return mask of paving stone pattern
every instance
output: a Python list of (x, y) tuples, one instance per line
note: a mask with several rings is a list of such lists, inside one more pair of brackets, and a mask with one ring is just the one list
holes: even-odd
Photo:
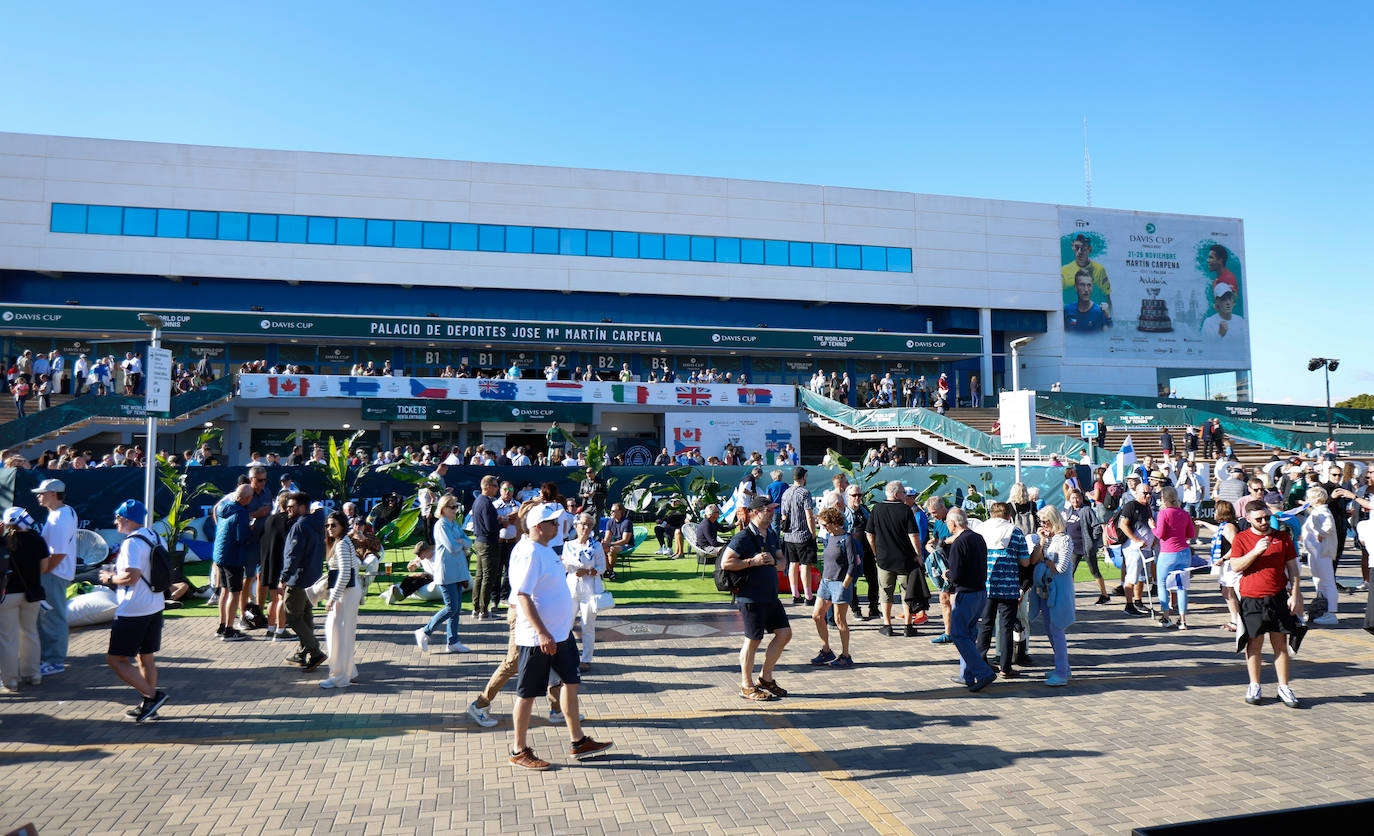
[[(1294, 687), (1307, 706), (1294, 712), (1276, 701), (1272, 669), (1267, 667), (1263, 707), (1243, 704), (1245, 675), (1230, 634), (1217, 629), (1226, 612), (1216, 593), (1195, 587), (1192, 631), (1167, 631), (1088, 603), (1095, 594), (1083, 585), (1069, 647), (1075, 675), (1067, 689), (1045, 688), (1043, 666), (973, 696), (946, 681), (955, 670), (953, 646), (928, 644), (932, 626), (916, 638), (881, 638), (875, 621), (855, 625), (852, 671), (809, 668), (819, 641), (801, 608), (789, 607), (797, 633), (776, 677), (794, 695), (773, 704), (746, 703), (736, 696), (738, 638), (728, 608), (716, 604), (616, 609), (583, 687), (588, 732), (617, 744), (606, 756), (578, 764), (567, 755), (567, 730), (548, 726), (546, 701), (539, 701), (530, 744), (558, 767), (548, 773), (526, 773), (506, 765), (512, 686), (495, 703), (501, 726), (480, 730), (463, 713), (506, 649), (505, 622), (464, 620), (460, 632), (474, 654), (421, 654), (413, 643), (414, 616), (364, 614), (359, 629), (360, 683), (337, 693), (315, 687), (326, 671), (306, 674), (281, 662), (290, 646), (262, 641), (222, 644), (205, 618), (168, 620), (160, 681), (172, 696), (158, 720), (138, 725), (120, 718), (136, 696), (103, 665), (105, 629), (76, 631), (69, 671), (0, 704), (0, 831), (33, 820), (40, 834), (104, 834), (653, 833), (959, 833), (1126, 832), (1136, 826), (1369, 797), (1374, 781), (1367, 757), (1374, 639), (1358, 628), (1364, 596), (1343, 596), (1342, 629), (1312, 631), (1295, 664)], [(1049, 662), (1049, 645), (1038, 636), (1031, 647), (1035, 662)], [(637, 623), (655, 626), (648, 633), (615, 628)]]

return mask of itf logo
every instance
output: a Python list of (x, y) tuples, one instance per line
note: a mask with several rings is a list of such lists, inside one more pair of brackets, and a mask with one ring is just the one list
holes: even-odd
[(1148, 234), (1153, 234), (1156, 230), (1156, 226), (1152, 223), (1147, 223), (1145, 229)]
[(7, 322), (13, 320), (14, 316), (13, 312), (9, 311), (5, 311), (2, 316), (3, 320)]

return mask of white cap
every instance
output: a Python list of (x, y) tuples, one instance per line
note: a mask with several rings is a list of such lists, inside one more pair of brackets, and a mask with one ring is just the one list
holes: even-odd
[(47, 479), (42, 481), (38, 487), (31, 491), (35, 494), (47, 492), (60, 492), (65, 493), (66, 489), (65, 483), (57, 479)]
[(546, 503), (530, 510), (526, 515), (526, 522), (527, 526), (532, 527), (541, 523), (557, 519), (566, 511), (563, 507), (555, 503)]

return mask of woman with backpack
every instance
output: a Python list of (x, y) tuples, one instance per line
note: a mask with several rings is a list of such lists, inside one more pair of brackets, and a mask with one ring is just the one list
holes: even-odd
[(9, 694), (18, 692), (20, 684), (41, 685), (38, 617), (46, 599), (40, 576), (49, 555), (48, 547), (40, 536), (32, 530), (34, 523), (32, 518), (23, 508), (11, 507), (3, 514), (4, 527), (0, 542), (7, 555), (0, 555), (0, 564), (8, 558), (8, 575), (0, 571), (0, 577), (5, 579), (4, 589), (0, 589), (0, 693)]

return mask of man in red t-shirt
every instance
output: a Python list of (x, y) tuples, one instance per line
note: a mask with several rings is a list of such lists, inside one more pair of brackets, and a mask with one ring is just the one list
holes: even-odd
[[(1262, 501), (1252, 500), (1245, 505), (1245, 515), (1252, 528), (1238, 533), (1233, 541), (1230, 560), (1232, 569), (1241, 575), (1239, 587), (1241, 621), (1246, 633), (1246, 660), (1250, 683), (1245, 698), (1246, 703), (1257, 706), (1261, 701), (1262, 648), (1265, 636), (1269, 637), (1274, 655), (1274, 664), (1279, 684), (1278, 695), (1287, 706), (1296, 708), (1300, 705), (1288, 684), (1289, 664), (1288, 635), (1299, 635), (1306, 631), (1299, 621), (1303, 611), (1298, 559), (1292, 539), (1286, 532), (1270, 528), (1270, 511)], [(1291, 590), (1285, 599), (1284, 590)]]

